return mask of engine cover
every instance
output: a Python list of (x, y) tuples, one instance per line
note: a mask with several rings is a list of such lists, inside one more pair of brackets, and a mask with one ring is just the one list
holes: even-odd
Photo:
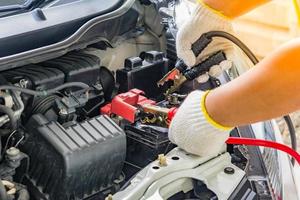
[(105, 116), (100, 116), (77, 124), (67, 128), (62, 127), (59, 123), (47, 121), (42, 115), (34, 115), (27, 124), (27, 129), (30, 133), (27, 138), (21, 149), (29, 155), (31, 163), (30, 168), (25, 181), (29, 189), (36, 199), (50, 199), (57, 200), (84, 199), (94, 194), (112, 188), (114, 181), (120, 177), (126, 154), (126, 139), (123, 130), (109, 118)]

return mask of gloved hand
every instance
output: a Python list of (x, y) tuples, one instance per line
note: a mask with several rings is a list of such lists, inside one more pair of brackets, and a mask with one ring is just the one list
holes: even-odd
[[(251, 65), (240, 50), (229, 41), (225, 39), (221, 38), (213, 38), (213, 40), (202, 52), (197, 58), (192, 51), (192, 44), (199, 39), (202, 34), (212, 31), (224, 31), (233, 34), (233, 28), (230, 19), (222, 14), (221, 12), (214, 10), (203, 3), (202, 0), (197, 0), (197, 2), (193, 4), (193, 9), (191, 4), (184, 0), (176, 7), (176, 24), (178, 28), (176, 46), (178, 57), (182, 59), (188, 67), (192, 67), (208, 57), (209, 56), (214, 53), (221, 50), (225, 53), (228, 60), (233, 62), (224, 61), (218, 66), (213, 66), (208, 74), (212, 76), (217, 77), (221, 74), (223, 70), (226, 70), (232, 66), (232, 62), (239, 67), (238, 71), (242, 71), (243, 72), (249, 69)], [(205, 77), (200, 77), (199, 82), (204, 82), (208, 80), (208, 75)], [(190, 14), (189, 16), (186, 11), (185, 11), (188, 6)]]
[(179, 108), (171, 122), (169, 129), (169, 138), (172, 143), (177, 144), (181, 148), (190, 153), (195, 154), (201, 156), (209, 156), (216, 155), (222, 152), (225, 146), (225, 142), (228, 138), (231, 127), (225, 127), (219, 124), (211, 119), (208, 114), (205, 107), (205, 99), (208, 92), (194, 91), (188, 95), (188, 96)]

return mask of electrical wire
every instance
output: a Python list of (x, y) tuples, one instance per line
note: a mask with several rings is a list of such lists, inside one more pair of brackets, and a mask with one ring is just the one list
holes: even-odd
[(72, 87), (76, 87), (88, 90), (90, 88), (89, 85), (86, 84), (81, 82), (68, 82), (70, 83), (66, 83), (52, 89), (40, 91), (30, 90), (32, 89), (23, 88), (15, 86), (9, 85), (2, 85), (0, 86), (0, 90), (12, 90), (19, 91), (19, 92), (34, 96), (47, 96), (55, 93), (58, 91), (68, 88)]
[[(209, 38), (210, 39), (215, 37), (219, 37), (224, 38), (232, 42), (242, 50), (245, 54), (251, 61), (255, 66), (259, 61), (254, 54), (243, 42), (233, 35), (229, 33), (222, 31), (211, 31), (206, 33), (205, 32), (205, 37)], [(292, 121), (290, 116), (288, 115), (287, 115), (283, 117), (288, 127), (291, 140), (292, 149), (295, 151), (297, 151), (297, 141), (295, 128)], [(291, 161), (294, 166), (295, 161), (296, 160), (292, 157)]]
[(15, 145), (14, 147), (17, 148), (20, 143), (25, 139), (25, 138), (24, 134)]
[(297, 161), (300, 166), (300, 154), (298, 153), (294, 150), (286, 145), (281, 144), (273, 141), (264, 140), (260, 139), (247, 138), (231, 137), (225, 142), (228, 144), (243, 145), (256, 146), (260, 146), (267, 147), (279, 150), (289, 154), (291, 156)]
[(6, 151), (11, 138), (12, 138), (12, 136), (18, 131), (14, 130), (15, 131), (11, 132), (7, 139), (4, 147), (2, 151), (1, 157), (3, 157), (3, 155), (4, 155)]
[(243, 42), (233, 35), (229, 33), (222, 31), (212, 31), (205, 33), (205, 35), (208, 38), (219, 37), (224, 38), (232, 42), (240, 48), (247, 56), (252, 62), (255, 66), (259, 61), (254, 54)]

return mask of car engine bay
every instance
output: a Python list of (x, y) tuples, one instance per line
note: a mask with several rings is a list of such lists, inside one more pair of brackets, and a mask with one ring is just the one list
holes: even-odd
[[(78, 52), (73, 52), (61, 57), (34, 65), (18, 68), (12, 71), (6, 71), (2, 73), (3, 82), (1, 88), (10, 85), (41, 92), (41, 95), (32, 96), (25, 91), (10, 91), (1, 93), (3, 105), (13, 113), (12, 118), (5, 109), (1, 110), (4, 114), (1, 119), (2, 127), (1, 132), (6, 139), (3, 154), (2, 180), (22, 182), (36, 199), (83, 199), (96, 193), (99, 199), (101, 195), (115, 193), (122, 185), (159, 156), (163, 156), (175, 147), (168, 139), (168, 116), (173, 109), (178, 107), (186, 96), (186, 92), (182, 93), (171, 93), (165, 99), (163, 87), (158, 87), (156, 83), (168, 72), (168, 60), (162, 52), (155, 51), (144, 52), (138, 57), (132, 57), (125, 59), (123, 68), (116, 71), (116, 80), (111, 72), (105, 67), (100, 65), (100, 59), (94, 55)], [(69, 83), (68, 88), (51, 92), (46, 92)], [(80, 88), (75, 84), (79, 82), (86, 84), (89, 88)], [(22, 123), (18, 123), (20, 119)]]
[[(109, 27), (109, 22), (96, 31), (102, 30), (102, 35), (92, 40), (88, 37), (82, 42), (69, 48), (65, 52), (44, 54), (40, 57), (19, 61), (4, 68), (0, 74), (0, 133), (1, 137), (0, 186), (0, 200), (14, 200), (43, 199), (47, 200), (150, 199), (273, 199), (272, 183), (264, 176), (271, 173), (273, 181), (281, 178), (270, 168), (268, 172), (248, 155), (258, 154), (259, 150), (238, 145), (227, 145), (224, 149), (224, 153), (214, 158), (201, 158), (185, 153), (168, 140), (168, 126), (172, 117), (189, 92), (198, 89), (204, 90), (216, 88), (238, 73), (234, 66), (218, 79), (212, 77), (205, 83), (198, 83), (195, 79), (200, 75), (208, 72), (211, 67), (225, 61), (226, 57), (223, 52), (218, 52), (200, 63), (199, 69), (186, 69), (189, 78), (176, 87), (176, 82), (167, 79), (163, 84), (156, 84), (174, 67), (177, 60), (175, 43), (176, 33), (175, 17), (173, 12), (176, 1), (154, 1), (142, 0), (135, 2), (122, 21)], [(232, 137), (253, 133), (249, 127), (240, 127), (231, 132)], [(274, 151), (265, 151), (267, 156), (258, 156), (261, 160), (268, 159), (275, 167), (279, 164), (267, 157)], [(263, 127), (272, 133), (273, 128), (270, 124)], [(279, 185), (274, 185), (275, 193), (280, 194)], [(106, 39), (107, 34), (110, 40)]]

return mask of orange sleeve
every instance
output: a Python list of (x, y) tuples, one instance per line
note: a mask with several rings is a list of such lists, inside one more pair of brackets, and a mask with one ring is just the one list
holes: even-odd
[(257, 7), (270, 1), (271, 0), (252, 0), (248, 1), (242, 0), (221, 0), (223, 1), (217, 0), (198, 0), (200, 1), (207, 5), (209, 7), (221, 13), (229, 18), (234, 18), (242, 15), (252, 10)]

